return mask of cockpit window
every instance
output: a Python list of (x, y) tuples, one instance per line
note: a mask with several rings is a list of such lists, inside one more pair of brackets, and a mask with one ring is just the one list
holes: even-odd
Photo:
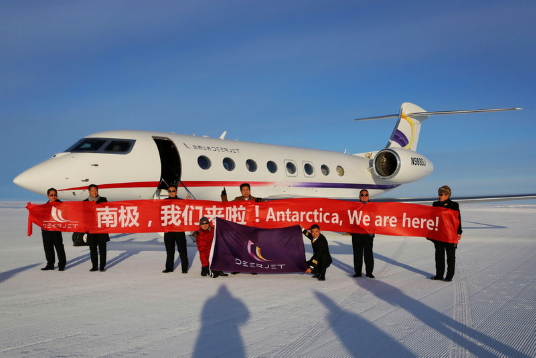
[(127, 139), (96, 138), (83, 138), (65, 151), (68, 152), (75, 152), (98, 153), (121, 154), (127, 154), (132, 150), (135, 140)]
[(128, 152), (132, 146), (132, 142), (127, 140), (113, 140), (104, 148), (104, 152), (123, 153)]
[(106, 141), (105, 139), (100, 139), (86, 138), (81, 140), (74, 145), (65, 151), (68, 152), (97, 152), (103, 145)]

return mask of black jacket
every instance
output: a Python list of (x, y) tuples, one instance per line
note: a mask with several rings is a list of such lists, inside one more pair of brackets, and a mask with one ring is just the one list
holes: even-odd
[(462, 232), (461, 220), (461, 216), (458, 203), (453, 201), (449, 199), (445, 200), (447, 201), (434, 201), (433, 204), (434, 207), (444, 207), (458, 212), (458, 218), (460, 222), (457, 231), (458, 234), (461, 235), (463, 231)]
[(332, 262), (332, 258), (329, 249), (328, 242), (324, 235), (320, 234), (318, 238), (313, 242), (313, 238), (311, 233), (307, 230), (303, 230), (302, 233), (312, 241), (313, 255), (309, 261), (307, 261), (308, 266), (314, 268), (321, 263), (325, 267), (329, 266)]
[[(50, 231), (59, 232), (59, 230), (46, 230), (42, 228), (41, 227), (41, 231), (48, 231), (46, 232)], [(54, 202), (56, 202), (61, 203), (62, 201), (58, 199)], [(50, 203), (50, 200), (46, 202), (46, 204)]]
[[(101, 241), (107, 242), (105, 241), (110, 241), (109, 235), (108, 233), (102, 234), (92, 234), (88, 233), (88, 235), (92, 235), (96, 240), (103, 242)], [(102, 196), (95, 202), (98, 204), (105, 202), (108, 202), (107, 198)], [(89, 199), (85, 199), (84, 201), (89, 201)]]
[[(108, 202), (107, 198), (105, 197), (99, 197), (99, 199), (95, 202), (98, 204), (104, 202)], [(89, 201), (89, 199), (87, 198), (83, 201)]]

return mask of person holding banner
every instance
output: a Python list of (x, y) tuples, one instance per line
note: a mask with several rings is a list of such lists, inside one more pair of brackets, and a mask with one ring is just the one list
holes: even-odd
[(210, 253), (214, 236), (214, 231), (212, 226), (211, 228), (208, 218), (202, 217), (199, 222), (200, 226), (198, 231), (194, 232), (193, 236), (196, 237), (196, 242), (198, 249), (199, 253), (199, 257), (202, 265), (201, 276), (210, 276), (214, 278), (221, 276), (229, 276), (221, 271), (211, 271), (209, 267), (209, 261)]
[[(90, 257), (92, 265), (91, 272), (98, 271), (104, 272), (106, 264), (107, 248), (107, 242), (110, 241), (109, 234), (97, 234), (87, 233), (87, 239), (90, 249)], [(83, 201), (94, 201), (98, 204), (105, 202), (108, 202), (106, 197), (99, 196), (98, 191), (98, 185), (92, 184), (88, 186), (89, 197)], [(99, 257), (100, 255), (100, 267), (99, 264)], [(97, 253), (97, 246), (98, 250), (99, 256)]]
[[(58, 260), (58, 271), (64, 271), (66, 264), (66, 256), (63, 241), (62, 235), (61, 231), (49, 231), (42, 228), (42, 235), (43, 245), (47, 262), (46, 266), (40, 269), (43, 270), (54, 270), (55, 258), (55, 249), (57, 254)], [(57, 202), (61, 202), (58, 198), (57, 191), (54, 187), (47, 190), (47, 196), (50, 200), (46, 203)]]
[[(430, 239), (434, 243), (435, 249), (435, 253), (436, 275), (430, 278), (433, 280), (443, 280), (445, 268), (445, 253), (446, 251), (447, 272), (444, 281), (451, 282), (455, 272), (455, 255), (457, 244), (455, 243), (448, 243), (436, 240)], [(451, 189), (449, 186), (445, 185), (438, 189), (438, 194), (439, 200), (432, 203), (434, 207), (442, 207), (457, 211), (460, 223), (457, 229), (457, 239), (461, 240), (462, 235), (461, 216), (458, 203), (450, 200), (451, 193)]]
[[(365, 263), (366, 277), (371, 278), (376, 278), (373, 274), (374, 263), (373, 250), (373, 240), (375, 236), (374, 234), (366, 233), (352, 233), (352, 242), (354, 265), (355, 274), (352, 277), (362, 277), (362, 271), (363, 259)], [(360, 200), (362, 204), (367, 204), (369, 197), (369, 191), (363, 188), (360, 192)]]
[[(250, 201), (250, 200), (254, 202), (264, 202), (265, 200), (264, 199), (255, 197), (251, 195), (251, 188), (249, 183), (242, 183), (240, 186), (240, 191), (242, 195), (243, 196), (236, 197), (231, 201)], [(227, 193), (226, 194), (226, 189), (224, 188), (221, 193), (221, 198), (222, 202), (228, 202)], [(234, 275), (238, 274), (238, 272), (230, 272)], [(252, 275), (257, 275), (257, 273), (252, 273)]]
[[(184, 232), (164, 232), (164, 241), (167, 255), (166, 259), (165, 270), (162, 271), (162, 273), (169, 273), (174, 271), (175, 249), (175, 244), (181, 260), (182, 273), (185, 274), (188, 272), (188, 268), (189, 264), (187, 248), (186, 237)], [(177, 185), (170, 185), (168, 188), (168, 199), (177, 199), (182, 200), (177, 195)]]
[(313, 278), (316, 278), (320, 281), (325, 281), (325, 275), (327, 268), (331, 265), (332, 261), (327, 240), (323, 234), (322, 236), (319, 225), (315, 224), (310, 227), (310, 232), (302, 227), (302, 233), (311, 240), (313, 251), (313, 255), (307, 263), (308, 269), (304, 272), (309, 273), (313, 273)]
[[(249, 183), (242, 183), (240, 186), (240, 191), (242, 195), (243, 196), (235, 197), (236, 198), (232, 201), (248, 201), (250, 200), (256, 202), (264, 202), (264, 199), (260, 198), (257, 198), (251, 195), (251, 188)], [(224, 188), (221, 193), (221, 198), (222, 202), (228, 202), (227, 196), (226, 189)]]

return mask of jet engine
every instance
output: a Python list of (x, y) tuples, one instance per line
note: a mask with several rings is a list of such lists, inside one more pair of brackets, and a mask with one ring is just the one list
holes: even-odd
[(373, 172), (376, 177), (394, 184), (401, 184), (413, 182), (421, 179), (432, 173), (433, 169), (433, 165), (430, 160), (420, 154), (413, 151), (401, 148), (386, 148), (377, 152), (372, 161)]

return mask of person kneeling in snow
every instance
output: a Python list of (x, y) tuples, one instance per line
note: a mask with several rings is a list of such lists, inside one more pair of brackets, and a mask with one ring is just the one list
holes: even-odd
[(201, 276), (210, 276), (215, 278), (219, 276), (229, 276), (226, 274), (221, 271), (211, 271), (209, 268), (209, 258), (213, 240), (214, 234), (214, 229), (210, 226), (208, 218), (202, 217), (200, 220), (200, 229), (193, 234), (196, 238), (196, 242), (199, 252), (199, 256), (202, 266)]
[(332, 259), (330, 254), (327, 240), (323, 234), (322, 236), (319, 225), (315, 224), (310, 227), (310, 232), (305, 229), (301, 232), (311, 240), (313, 251), (313, 255), (307, 263), (308, 269), (304, 272), (309, 273), (313, 273), (313, 278), (316, 278), (320, 281), (324, 281), (326, 271), (332, 262)]

